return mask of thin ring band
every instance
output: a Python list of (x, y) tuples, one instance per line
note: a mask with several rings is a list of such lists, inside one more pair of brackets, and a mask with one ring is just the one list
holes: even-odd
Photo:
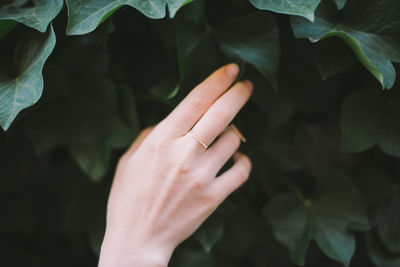
[[(243, 135), (233, 123), (228, 126), (228, 128), (229, 126), (240, 139), (242, 142), (246, 142), (246, 138)], [(208, 148), (208, 145), (205, 144), (193, 130), (192, 128), (190, 131), (189, 131), (194, 138), (206, 149)]]
[(229, 126), (240, 139), (244, 144), (247, 140), (246, 139), (236, 126), (233, 123), (228, 126), (228, 128)]
[(190, 131), (189, 131), (192, 136), (206, 149), (208, 148), (208, 145), (207, 145), (197, 136), (195, 132), (191, 129)]

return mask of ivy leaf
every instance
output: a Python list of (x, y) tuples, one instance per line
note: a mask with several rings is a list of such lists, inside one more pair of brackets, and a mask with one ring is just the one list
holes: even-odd
[[(71, 145), (70, 150), (71, 156), (86, 174), (88, 174), (93, 181), (98, 182), (104, 177), (109, 169), (110, 158), (113, 149), (117, 148), (121, 148), (126, 146), (133, 141), (133, 137), (139, 133), (140, 129), (140, 125), (132, 90), (127, 86), (120, 86), (117, 91), (119, 108), (124, 124), (120, 123), (116, 129), (110, 129), (110, 134), (103, 142), (99, 142), (77, 145)], [(125, 125), (129, 127), (128, 129)]]
[(68, 35), (79, 35), (88, 33), (96, 29), (98, 25), (99, 25), (114, 12), (123, 6), (127, 5), (135, 8), (150, 18), (163, 18), (165, 15), (165, 0), (111, 0), (66, 0), (68, 11), (68, 22), (66, 31)]
[(186, 5), (194, 1), (195, 0), (166, 0), (168, 4), (168, 6), (169, 14), (170, 18), (174, 18), (178, 10), (185, 5)]
[(398, 188), (395, 188), (389, 196), (381, 202), (377, 210), (376, 218), (377, 222), (377, 226), (379, 235), (382, 241), (388, 249), (390, 251), (393, 253), (400, 254), (400, 198), (400, 194)]
[(45, 62), (53, 50), (56, 41), (54, 32), (52, 27), (49, 27), (48, 31), (45, 35), (39, 34), (34, 34), (30, 40), (21, 42), (16, 52), (19, 58), (17, 69), (18, 69), (18, 73), (15, 77), (11, 77), (6, 80), (0, 81), (0, 124), (4, 130), (7, 130), (12, 122), (21, 110), (30, 106), (37, 102), (42, 93), (43, 87), (43, 83), (42, 70)]
[[(391, 88), (395, 82), (396, 73), (391, 61), (400, 62), (400, 28), (396, 26), (400, 24), (400, 2), (393, 0), (353, 0), (348, 3), (343, 11), (342, 16), (337, 16), (337, 9), (333, 2), (328, 1), (324, 1), (316, 11), (316, 18), (314, 24), (305, 19), (298, 17), (291, 17), (292, 27), (297, 38), (308, 38), (313, 42), (333, 36), (341, 37), (353, 51), (360, 61), (376, 78), (382, 84), (383, 88)], [(383, 10), (390, 10), (390, 12), (380, 12)]]
[(66, 31), (67, 35), (79, 35), (86, 34), (94, 30), (117, 10), (124, 6), (130, 6), (138, 10), (149, 18), (158, 19), (165, 17), (167, 3), (170, 13), (170, 17), (173, 18), (180, 7), (193, 1), (179, 0), (103, 0), (66, 0), (68, 11), (68, 22)]
[[(83, 83), (78, 89), (65, 98), (57, 100), (52, 103), (42, 111), (38, 111), (31, 116), (25, 126), (25, 130), (28, 136), (32, 141), (38, 154), (42, 154), (48, 152), (58, 146), (63, 145), (69, 145), (71, 156), (86, 174), (94, 181), (100, 181), (106, 173), (109, 167), (109, 163), (110, 155), (113, 149), (125, 147), (131, 142), (138, 132), (138, 128), (133, 126), (136, 111), (126, 109), (127, 104), (121, 105), (119, 101), (116, 88), (109, 80), (98, 77), (96, 81)], [(134, 107), (133, 99), (125, 99), (129, 105)], [(119, 107), (126, 107), (119, 112)]]
[[(271, 15), (258, 12), (247, 15), (214, 26), (206, 25), (199, 25), (182, 18), (178, 21), (178, 58), (181, 77), (181, 85), (186, 93), (186, 88), (192, 88), (212, 71), (219, 67), (222, 60), (221, 51), (232, 61), (237, 62), (240, 66), (244, 63), (250, 64), (268, 79), (269, 82), (276, 87), (277, 83), (277, 73), (279, 61), (279, 33), (277, 25), (275, 21)], [(206, 54), (208, 61), (203, 60)], [(192, 73), (197, 73), (196, 77)]]
[(33, 28), (41, 32), (45, 32), (48, 26), (53, 19), (57, 16), (61, 9), (63, 5), (63, 0), (33, 0), (33, 7), (23, 7), (29, 0), (19, 0), (17, 1), (12, 1), (10, 4), (0, 7), (0, 20), (13, 20), (24, 24), (29, 27)]
[(267, 10), (279, 13), (293, 15), (301, 16), (306, 18), (311, 21), (314, 21), (314, 14), (315, 10), (318, 6), (321, 0), (250, 0), (250, 3), (255, 7), (262, 10)]
[[(185, 18), (182, 17), (178, 19), (177, 26), (177, 44), (178, 60), (180, 76), (180, 89), (177, 95), (178, 97), (182, 97), (190, 90), (208, 76), (209, 74), (220, 66), (220, 62), (221, 56), (212, 37), (210, 32), (205, 31), (202, 25), (197, 25)], [(205, 55), (207, 56), (207, 60), (203, 60)]]
[(103, 144), (98, 144), (94, 143), (94, 144), (83, 145), (77, 146), (71, 146), (70, 152), (72, 157), (75, 161), (81, 168), (81, 169), (91, 177), (94, 182), (99, 182), (106, 173), (108, 169), (109, 165), (110, 155), (110, 148)]
[(133, 135), (134, 136), (138, 134), (141, 128), (140, 125), (139, 116), (138, 112), (136, 108), (136, 100), (132, 89), (128, 86), (120, 86), (117, 91), (118, 97), (119, 109), (122, 117), (125, 123), (130, 129), (132, 131)]
[(205, 252), (209, 253), (213, 247), (216, 242), (217, 242), (221, 239), (224, 229), (223, 219), (213, 216), (205, 221), (200, 227), (194, 234), (194, 238), (202, 245), (205, 251)]
[(291, 194), (283, 194), (276, 197), (269, 202), (265, 209), (265, 214), (271, 223), (276, 239), (288, 247), (292, 260), (297, 264), (304, 265), (305, 261), (305, 257), (310, 241), (313, 239), (327, 256), (348, 266), (355, 249), (355, 239), (353, 233), (349, 231), (350, 229), (359, 230), (369, 230), (369, 225), (365, 208), (361, 203), (361, 200), (358, 192), (348, 177), (336, 171), (331, 171), (322, 176), (317, 185), (314, 195), (310, 199), (304, 200), (300, 200)]
[(173, 76), (168, 76), (156, 84), (150, 89), (150, 93), (162, 101), (167, 101), (175, 97), (179, 90), (178, 80), (179, 79)]
[(240, 59), (242, 61), (250, 64), (263, 74), (274, 87), (277, 88), (277, 76), (279, 61), (279, 31), (276, 22), (272, 16), (266, 13), (257, 12), (252, 14), (240, 17), (220, 25), (214, 28), (214, 34), (222, 50), (226, 54), (231, 57)]
[(248, 79), (252, 81), (254, 85), (253, 96), (251, 100), (267, 115), (271, 125), (275, 126), (281, 124), (289, 119), (293, 112), (294, 107), (292, 102), (284, 95), (282, 90), (276, 90), (262, 73), (252, 66), (246, 65), (245, 72), (243, 78)]
[(349, 48), (342, 42), (336, 38), (329, 38), (331, 39), (320, 41), (314, 46), (313, 55), (315, 63), (321, 75), (323, 81), (336, 75), (346, 71), (356, 64), (356, 59)]
[(343, 9), (347, 1), (348, 0), (335, 0), (335, 2), (337, 6), (338, 10), (339, 10)]
[(400, 119), (396, 113), (396, 107), (399, 103), (400, 99), (393, 97), (389, 99), (377, 92), (363, 93), (365, 92), (356, 92), (349, 95), (344, 101), (342, 105), (341, 118), (341, 149), (345, 152), (362, 152), (378, 144), (385, 153), (393, 156), (400, 157)]

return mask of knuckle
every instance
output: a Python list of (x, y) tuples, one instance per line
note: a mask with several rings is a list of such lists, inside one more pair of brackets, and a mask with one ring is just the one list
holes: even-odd
[(204, 106), (204, 102), (202, 98), (198, 96), (193, 96), (191, 99), (190, 103), (192, 107), (196, 110), (202, 110)]
[(204, 189), (202, 188), (204, 188), (206, 184), (204, 179), (193, 179), (193, 180), (190, 185), (191, 189), (194, 191), (200, 191)]
[(162, 150), (163, 151), (166, 144), (165, 140), (162, 137), (158, 136), (151, 136), (153, 137), (149, 146), (149, 149), (152, 154), (155, 155), (160, 154)]
[(150, 131), (149, 135), (155, 136), (158, 138), (165, 139), (165, 136), (169, 136), (174, 131), (172, 130), (170, 125), (171, 125), (170, 121), (166, 118), (165, 118), (162, 120), (157, 124), (155, 126), (149, 127), (151, 132)]
[(231, 115), (228, 107), (222, 107), (214, 111), (213, 115), (214, 119), (215, 120), (219, 123), (224, 124), (229, 121), (231, 120)]
[(192, 167), (191, 165), (185, 157), (184, 157), (178, 161), (177, 166), (177, 173), (180, 175), (185, 175), (191, 172)]
[(201, 203), (204, 204), (202, 205), (211, 209), (214, 209), (217, 205), (218, 204), (218, 200), (217, 196), (214, 195), (209, 193), (205, 193), (207, 194), (203, 194), (201, 198)]

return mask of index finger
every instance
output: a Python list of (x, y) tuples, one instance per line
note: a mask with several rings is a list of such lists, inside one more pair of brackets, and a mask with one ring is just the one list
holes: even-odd
[(239, 71), (239, 67), (233, 63), (223, 66), (217, 70), (201, 83), (193, 89), (163, 121), (167, 128), (175, 135), (180, 136), (186, 134), (208, 109), (232, 84), (234, 82)]

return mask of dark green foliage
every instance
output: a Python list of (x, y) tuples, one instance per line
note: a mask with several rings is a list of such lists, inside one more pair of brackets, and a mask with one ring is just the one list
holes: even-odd
[(117, 161), (142, 128), (159, 122), (196, 84), (224, 63), (235, 62), (241, 66), (240, 79), (251, 79), (255, 86), (253, 97), (234, 121), (249, 141), (240, 148), (254, 161), (251, 178), (243, 187), (228, 198), (194, 235), (177, 248), (169, 266), (290, 267), (298, 265), (325, 267), (400, 267), (400, 83), (396, 79), (400, 58), (400, 2), (396, 0), (231, 0), (224, 1), (204, 0), (116, 0), (112, 1), (74, 0), (7, 0), (0, 3), (0, 124), (4, 130), (0, 134), (0, 207), (2, 218), (0, 225), (0, 254), (5, 266), (95, 266), (104, 231), (106, 202)]

